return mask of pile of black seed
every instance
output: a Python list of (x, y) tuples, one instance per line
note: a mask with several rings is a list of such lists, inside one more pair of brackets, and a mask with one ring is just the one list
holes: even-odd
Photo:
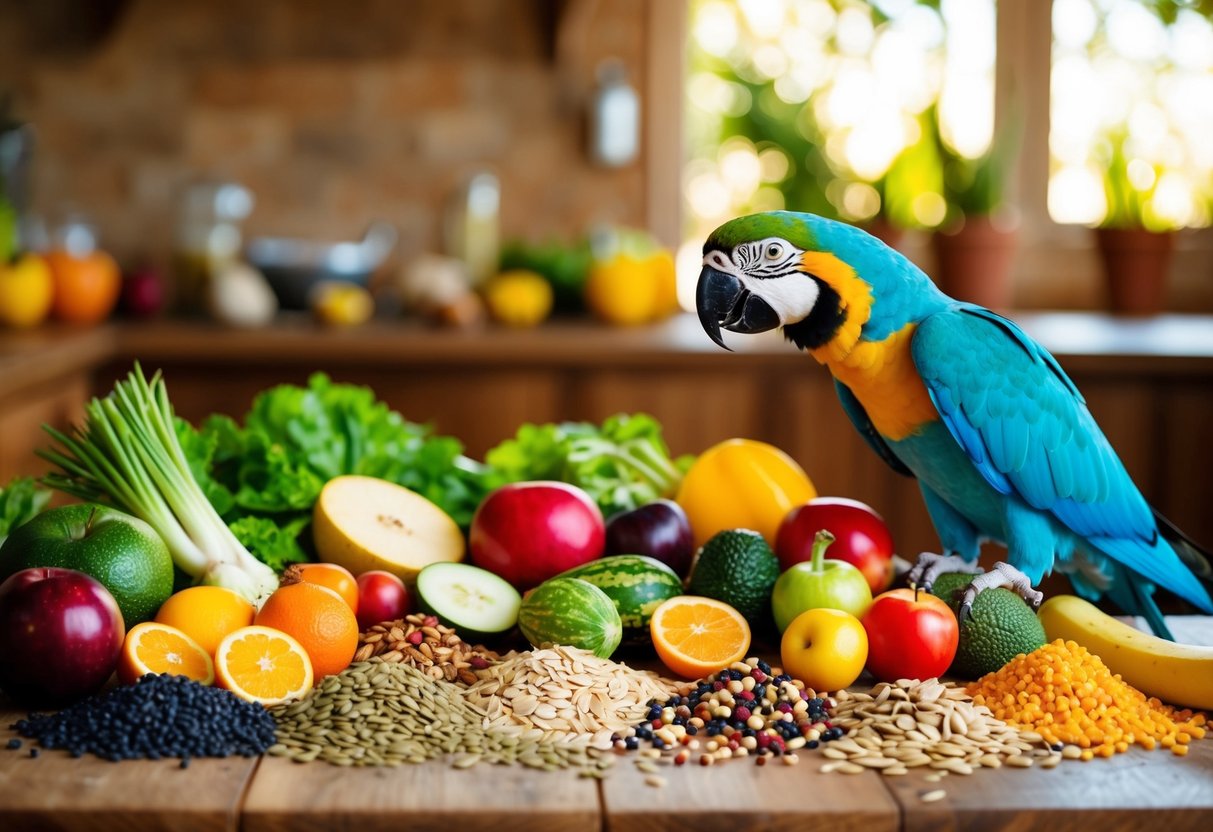
[(67, 750), (74, 758), (90, 753), (107, 760), (181, 758), (183, 768), (195, 757), (258, 756), (275, 742), (275, 722), (263, 706), (243, 701), (227, 690), (205, 686), (182, 676), (146, 675), (133, 686), (123, 686), (80, 702), (55, 714), (33, 714), (11, 726), (22, 736), (35, 739), (45, 748)]

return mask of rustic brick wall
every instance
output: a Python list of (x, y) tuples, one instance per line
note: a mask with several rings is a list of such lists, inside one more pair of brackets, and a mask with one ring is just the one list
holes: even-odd
[(616, 172), (592, 168), (583, 150), (585, 96), (598, 60), (613, 55), (625, 60), (634, 86), (644, 89), (647, 0), (588, 2), (545, 0), (256, 0), (129, 0), (111, 31), (92, 46), (73, 45), (72, 19), (92, 0), (52, 0), (36, 14), (21, 0), (0, 0), (0, 92), (11, 91), (19, 117), (36, 125), (39, 139), (34, 179), (36, 206), (50, 214), (71, 203), (97, 219), (105, 245), (127, 262), (148, 255), (160, 261), (171, 250), (178, 196), (184, 183), (203, 176), (230, 178), (250, 186), (258, 202), (248, 232), (336, 238), (357, 236), (372, 218), (394, 221), (411, 249), (435, 247), (440, 239), (442, 211), (450, 194), (471, 171), (488, 167), (501, 177), (503, 234), (538, 238), (576, 233), (595, 220), (644, 223), (644, 161)]

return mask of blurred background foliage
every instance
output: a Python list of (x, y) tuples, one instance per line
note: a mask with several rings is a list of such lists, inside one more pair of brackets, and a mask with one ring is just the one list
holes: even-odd
[[(965, 216), (1010, 211), (1005, 195), (1022, 143), (1022, 101), (999, 114), (997, 132), (994, 111), (995, 0), (692, 0), (691, 55), (687, 95), (689, 158), (684, 180), (691, 235), (699, 235), (736, 214), (784, 208), (807, 211), (864, 224), (930, 229), (955, 223)], [(1055, 0), (1050, 148), (1049, 212), (1054, 221), (1089, 225), (1132, 222), (1174, 227), (1209, 224), (1213, 173), (1213, 0)]]

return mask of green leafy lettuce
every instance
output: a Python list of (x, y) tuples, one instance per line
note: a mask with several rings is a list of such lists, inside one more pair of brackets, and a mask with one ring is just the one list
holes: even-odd
[(28, 521), (45, 509), (51, 497), (51, 491), (37, 487), (33, 478), (15, 478), (8, 486), (0, 489), (0, 544), (2, 544), (9, 534), (19, 526)]
[(607, 419), (600, 428), (590, 423), (576, 422), (522, 425), (514, 438), (505, 441), (487, 453), (488, 481), (493, 487), (512, 482), (538, 480), (558, 480), (578, 486), (589, 493), (607, 517), (620, 511), (633, 509), (657, 499), (673, 497), (693, 459), (689, 455), (672, 460), (663, 438), (661, 424), (646, 414), (618, 414)]
[(179, 419), (177, 426), (179, 439), (204, 494), (240, 540), (257, 557), (277, 569), (310, 557), (310, 514), (324, 484), (334, 477), (353, 473), (392, 481), (426, 496), (466, 529), (487, 488), (483, 466), (463, 455), (459, 440), (434, 435), (428, 426), (412, 423), (377, 399), (369, 388), (332, 382), (327, 375), (317, 373), (310, 378), (306, 387), (283, 384), (260, 393), (241, 423), (226, 416), (213, 415), (196, 428)]

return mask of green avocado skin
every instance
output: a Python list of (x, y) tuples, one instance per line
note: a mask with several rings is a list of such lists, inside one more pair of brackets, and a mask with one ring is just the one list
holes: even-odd
[(53, 567), (71, 569), (90, 575), (104, 585), (115, 598), (127, 629), (138, 623), (152, 619), (173, 590), (174, 580), (173, 562), (166, 544), (151, 526), (139, 519), (110, 507), (90, 503), (64, 506), (43, 512), (13, 531), (0, 547), (0, 582), (20, 570), (39, 567)]
[(773, 627), (770, 598), (780, 571), (778, 559), (763, 537), (756, 532), (738, 529), (722, 531), (707, 541), (697, 555), (688, 583), (688, 593), (712, 598), (729, 604), (739, 611), (755, 630), (766, 631)]
[[(973, 680), (1000, 669), (1019, 654), (1032, 652), (1047, 643), (1044, 629), (1035, 613), (1019, 595), (1005, 588), (995, 588), (981, 593), (974, 602), (969, 620), (961, 626), (959, 645), (949, 673), (961, 679)], [(931, 592), (945, 601), (958, 613), (961, 593), (974, 576), (960, 573), (947, 573), (937, 578)]]

